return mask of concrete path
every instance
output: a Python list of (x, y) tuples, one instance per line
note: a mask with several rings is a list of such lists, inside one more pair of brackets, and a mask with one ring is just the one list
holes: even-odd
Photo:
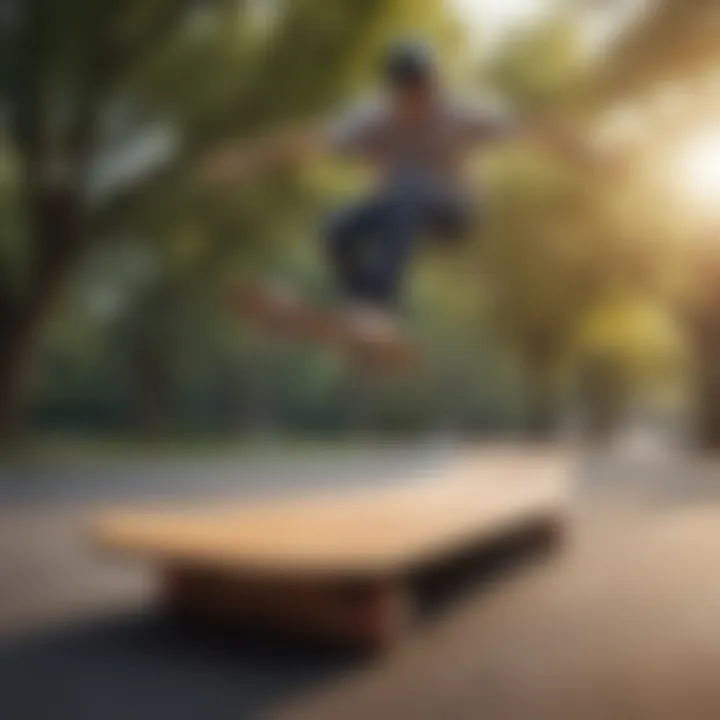
[(498, 720), (717, 719), (720, 710), (720, 465), (683, 458), (585, 457), (575, 476), (575, 529), (564, 550), (551, 559), (489, 577), (467, 589), (391, 655), (372, 662), (325, 650), (249, 636), (223, 637), (173, 625), (146, 606), (152, 582), (141, 570), (112, 564), (88, 551), (77, 528), (89, 508), (123, 499), (160, 501), (307, 488), (312, 484), (381, 482), (385, 474), (430, 477), (448, 457), (404, 449), (321, 459), (193, 461), (180, 467), (134, 461), (131, 465), (0, 468), (0, 717), (61, 720), (267, 717), (327, 720), (477, 719)]

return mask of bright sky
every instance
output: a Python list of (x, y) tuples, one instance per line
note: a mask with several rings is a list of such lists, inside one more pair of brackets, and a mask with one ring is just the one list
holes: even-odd
[(491, 37), (497, 37), (510, 27), (519, 23), (534, 19), (548, 8), (548, 0), (450, 0), (457, 7), (460, 13), (472, 23), (476, 23), (478, 28)]
[[(468, 23), (475, 25), (492, 42), (502, 37), (503, 33), (512, 27), (536, 20), (558, 4), (557, 0), (448, 0)], [(587, 3), (586, 28), (589, 47), (598, 47), (617, 34), (618, 29), (633, 21), (654, 0), (605, 0), (604, 2)]]

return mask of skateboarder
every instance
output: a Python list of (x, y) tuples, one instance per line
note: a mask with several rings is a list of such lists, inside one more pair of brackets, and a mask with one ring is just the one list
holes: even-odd
[[(408, 266), (421, 241), (427, 237), (451, 243), (464, 237), (473, 224), (478, 198), (471, 192), (462, 174), (473, 150), (519, 134), (520, 126), (508, 113), (464, 101), (451, 95), (442, 83), (434, 54), (426, 44), (405, 40), (391, 46), (382, 64), (382, 91), (376, 99), (346, 113), (321, 128), (291, 132), (252, 146), (218, 153), (206, 167), (206, 176), (217, 183), (253, 173), (257, 168), (303, 157), (309, 153), (325, 150), (369, 165), (377, 175), (372, 191), (333, 210), (322, 229), (327, 260), (345, 302), (353, 325), (382, 338), (396, 335), (394, 320)], [(567, 150), (580, 150), (560, 134), (544, 135)]]
[(385, 59), (383, 70), (385, 91), (381, 98), (342, 117), (333, 124), (328, 134), (330, 148), (338, 154), (370, 163), (378, 173), (375, 187), (364, 197), (353, 199), (330, 214), (324, 232), (328, 259), (343, 294), (350, 299), (353, 320), (364, 325), (371, 324), (381, 332), (393, 333), (392, 321), (400, 298), (403, 278), (419, 242), (428, 238), (448, 242), (460, 240), (470, 228), (475, 202), (462, 177), (463, 167), (475, 147), (511, 134), (514, 123), (507, 115), (451, 98), (442, 86), (434, 57), (426, 45), (403, 41), (392, 47)]

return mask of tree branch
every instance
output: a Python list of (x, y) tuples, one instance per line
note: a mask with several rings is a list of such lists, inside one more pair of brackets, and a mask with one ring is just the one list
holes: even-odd
[[(147, 26), (119, 49), (115, 62), (114, 83), (121, 83), (127, 79), (133, 77), (145, 63), (176, 34), (189, 12), (200, 4), (197, 0), (166, 0), (149, 21)], [(205, 4), (209, 4), (220, 7), (240, 7), (238, 0), (206, 0)]]

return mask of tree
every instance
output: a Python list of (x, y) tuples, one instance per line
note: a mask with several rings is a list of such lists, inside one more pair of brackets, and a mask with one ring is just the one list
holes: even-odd
[[(711, 93), (701, 80), (716, 67), (718, 56), (716, 39), (720, 21), (717, 3), (712, 0), (690, 0), (686, 2), (659, 0), (614, 50), (598, 84), (596, 96), (601, 104), (628, 103), (631, 99), (641, 110), (643, 101), (664, 88), (670, 93), (671, 113), (677, 125), (654, 142), (647, 142), (660, 119), (647, 112), (642, 134), (646, 135), (646, 142), (638, 153), (641, 173), (662, 172), (656, 167), (657, 147), (679, 141), (693, 130), (693, 121), (717, 120), (709, 103)], [(689, 213), (681, 214), (668, 203), (667, 189), (665, 197), (656, 195), (650, 212), (656, 220), (655, 235), (673, 238), (676, 247), (671, 264), (682, 277), (678, 287), (665, 296), (682, 322), (693, 351), (701, 443), (710, 449), (720, 447), (720, 385), (717, 371), (720, 361), (718, 298), (716, 293), (718, 257), (715, 247), (716, 220), (702, 227), (703, 220)], [(691, 97), (694, 91), (698, 96), (685, 114), (679, 104)], [(673, 89), (687, 92), (672, 93)]]
[[(487, 224), (478, 243), (478, 259), (491, 294), (489, 306), (494, 322), (505, 341), (514, 349), (521, 367), (530, 431), (546, 436), (552, 429), (557, 398), (557, 378), (585, 310), (603, 280), (597, 273), (598, 237), (603, 210), (598, 199), (605, 183), (593, 173), (581, 172), (563, 157), (524, 145), (511, 147), (499, 154), (490, 165), (487, 179), (489, 190)], [(579, 53), (578, 32), (572, 18), (561, 17), (546, 24), (523, 31), (506, 45), (490, 69), (495, 83), (527, 116), (552, 116), (554, 122), (568, 123), (580, 136), (587, 132), (582, 121), (573, 116), (573, 104), (587, 72)]]
[(0, 437), (9, 434), (20, 422), (36, 340), (65, 280), (92, 246), (153, 214), (172, 212), (172, 205), (192, 190), (191, 170), (196, 159), (224, 134), (250, 135), (263, 127), (317, 113), (343, 94), (382, 38), (387, 2), (339, 0), (330, 6), (319, 0), (294, 0), (290, 2), (242, 2), (238, 0), (112, 0), (100, 3), (89, 0), (73, 0), (60, 4), (47, 0), (17, 0), (3, 4), (0, 94), (9, 119), (6, 135), (14, 161), (20, 218), (15, 255), (2, 254), (0, 298)]
[(703, 71), (717, 60), (717, 34), (720, 27), (720, 17), (716, 0), (657, 0), (641, 13), (631, 27), (612, 48), (602, 71), (598, 74), (595, 95), (604, 104), (642, 92), (656, 84), (683, 81), (699, 71)]

